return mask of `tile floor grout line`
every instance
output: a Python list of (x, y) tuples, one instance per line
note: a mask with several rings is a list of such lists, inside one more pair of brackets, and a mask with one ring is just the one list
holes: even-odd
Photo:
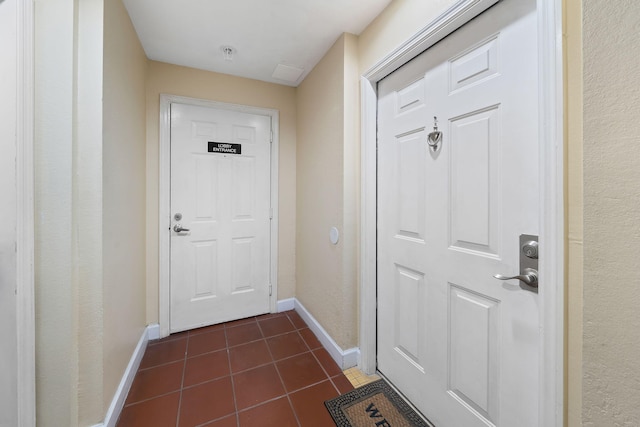
[[(273, 363), (273, 361), (268, 361), (270, 362), (261, 363), (257, 365), (237, 371), (233, 371), (232, 369), (231, 375), (239, 374), (244, 373), (253, 369), (257, 369), (258, 368), (263, 367), (271, 363)], [(229, 357), (231, 360), (231, 356), (229, 353)], [(265, 343), (268, 349), (269, 348), (267, 344)]]
[(226, 348), (227, 354), (228, 364), (230, 379), (232, 391), (234, 406), (234, 410), (236, 421), (236, 427), (240, 427), (238, 412), (238, 407), (235, 387), (235, 383), (233, 375), (233, 372), (231, 364), (231, 357), (229, 343), (227, 337), (227, 329), (226, 327), (222, 330), (224, 331)]
[(314, 358), (320, 366), (323, 371), (336, 391), (337, 391), (340, 396), (341, 394), (337, 387), (333, 382), (330, 375), (329, 374), (322, 363), (316, 355), (314, 351), (312, 349), (311, 353)]
[(270, 348), (267, 343), (267, 347), (270, 355), (273, 362), (274, 367), (279, 377), (287, 400), (289, 404), (291, 410), (298, 425), (298, 427), (302, 426), (297, 413), (294, 407), (285, 384), (282, 376), (279, 369), (272, 352)]
[[(235, 321), (227, 322), (223, 322), (224, 328), (225, 330), (230, 329), (232, 329), (236, 327), (241, 326), (248, 324), (250, 324), (253, 322), (257, 322), (257, 319), (254, 317), (250, 317), (252, 318), (240, 319), (243, 322), (236, 324), (232, 326), (227, 326), (226, 323), (237, 322), (237, 320)], [(251, 319), (252, 320), (247, 320), (247, 319)]]
[(261, 406), (275, 401), (286, 397), (286, 391), (285, 389), (285, 394), (279, 395), (275, 397), (273, 397), (261, 402), (238, 410), (237, 412), (238, 414), (243, 413)]
[(315, 352), (315, 350), (311, 350), (312, 355), (316, 361), (320, 366), (323, 371), (326, 375), (326, 376), (330, 378), (330, 376), (322, 363), (316, 355)]
[(187, 344), (185, 348), (183, 367), (180, 389), (176, 419), (176, 427), (179, 427), (180, 419), (181, 408), (183, 393), (184, 386), (184, 382), (186, 371), (187, 358), (189, 343), (189, 338), (187, 335)]
[(166, 338), (154, 340), (150, 340), (148, 346), (146, 347), (153, 347), (168, 343), (169, 343), (181, 340), (185, 340), (187, 339), (186, 335), (185, 337), (177, 337), (168, 339), (168, 337)]
[(220, 352), (224, 351), (228, 349), (228, 347), (224, 347), (226, 348), (222, 348), (215, 350), (205, 352), (196, 354), (192, 356), (188, 356), (187, 354), (187, 359), (193, 359), (197, 357), (208, 355), (218, 352)]
[(311, 347), (306, 341), (300, 332), (299, 328), (296, 332), (301, 339), (304, 344), (309, 350), (310, 351), (312, 351)]
[(241, 343), (242, 344), (237, 344), (229, 346), (228, 347), (229, 349), (236, 348), (241, 346), (250, 344), (263, 340), (266, 342), (266, 338), (263, 337), (261, 338), (256, 339)]
[(204, 381), (198, 383), (189, 385), (182, 388), (183, 390), (187, 390), (200, 386), (216, 381), (221, 380), (227, 377), (233, 375), (225, 375), (211, 379), (208, 379)]
[(171, 361), (166, 362), (156, 365), (151, 366), (144, 368), (139, 368), (137, 372), (141, 372), (160, 367), (168, 366), (168, 365), (177, 363), (181, 361), (181, 357), (180, 359), (176, 359)]
[(176, 389), (162, 394), (156, 395), (124, 405), (123, 408), (125, 408), (133, 406), (138, 404), (143, 403), (159, 398), (167, 396), (171, 394), (176, 393), (181, 391), (180, 389)]
[(294, 394), (307, 389), (311, 388), (320, 384), (326, 381), (330, 381), (331, 383), (331, 379), (328, 377), (316, 382), (302, 387), (291, 391), (289, 393), (287, 390), (287, 394)]
[(306, 350), (299, 353), (281, 358), (276, 360), (274, 358), (274, 363), (277, 363), (288, 360), (301, 355), (312, 352), (311, 350)]
[[(216, 323), (218, 324), (214, 324), (206, 326), (202, 326), (195, 329), (191, 329), (186, 331), (188, 334), (188, 336), (193, 336), (200, 335), (202, 334), (224, 329), (224, 323)], [(204, 331), (206, 330), (205, 329), (211, 329), (209, 330)]]
[[(203, 423), (195, 425), (194, 427), (202, 427), (215, 422), (222, 420), (226, 418), (230, 418), (230, 417), (235, 414), (229, 414), (210, 420), (209, 420)], [(236, 420), (237, 418), (237, 413), (235, 413), (236, 415)]]
[(333, 377), (330, 377), (329, 379), (333, 386), (336, 390), (338, 393), (338, 395), (342, 395), (343, 394), (339, 389), (335, 381), (334, 380), (337, 376)]
[[(264, 363), (239, 371), (235, 372), (231, 371), (231, 376), (239, 374), (247, 373), (249, 371), (267, 366), (270, 364), (275, 364), (277, 369), (277, 363), (285, 361), (310, 353), (313, 355), (313, 351), (308, 350), (287, 357), (276, 360), (274, 360), (272, 354), (271, 357), (272, 361)], [(224, 376), (200, 382), (200, 383), (191, 385), (184, 387), (185, 389), (192, 388), (197, 385), (201, 385), (210, 382), (226, 377), (226, 374)], [(324, 379), (330, 379), (332, 378), (318, 361), (326, 378)], [(306, 388), (309, 386), (307, 386), (294, 390), (296, 391), (301, 390)], [(338, 376), (343, 375), (342, 371), (341, 373), (334, 375), (334, 377)], [(323, 381), (319, 381), (311, 385), (316, 385)], [(270, 353), (271, 355), (271, 350), (268, 347)]]

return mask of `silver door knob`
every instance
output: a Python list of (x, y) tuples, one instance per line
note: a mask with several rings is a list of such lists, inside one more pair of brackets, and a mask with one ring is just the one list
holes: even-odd
[(173, 230), (177, 233), (184, 231), (190, 231), (190, 229), (186, 228), (182, 228), (181, 224), (179, 223), (174, 225)]
[(521, 281), (529, 286), (537, 288), (538, 286), (538, 274), (537, 270), (530, 268), (525, 268), (523, 272), (524, 274), (519, 275), (510, 277), (499, 274), (494, 275), (494, 278), (501, 280), (509, 280), (516, 279)]

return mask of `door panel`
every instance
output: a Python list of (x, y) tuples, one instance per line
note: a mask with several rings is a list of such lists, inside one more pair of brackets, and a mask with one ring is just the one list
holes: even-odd
[(498, 409), (498, 382), (499, 354), (498, 347), (500, 302), (459, 287), (449, 283), (450, 300), (448, 330), (449, 342), (449, 381), (448, 388), (451, 394), (480, 413), (487, 419), (497, 419)]
[(448, 141), (451, 152), (450, 166), (451, 174), (449, 218), (450, 230), (450, 244), (453, 248), (480, 252), (488, 256), (498, 257), (499, 231), (498, 214), (500, 210), (500, 148), (499, 133), (500, 125), (500, 106), (492, 106), (480, 111), (471, 112), (461, 117), (450, 119), (450, 137)]
[[(538, 234), (537, 58), (535, 0), (504, 0), (380, 82), (378, 91), (378, 367), (436, 426), (536, 426), (538, 418), (538, 294), (520, 289), (518, 281), (500, 282), (493, 275), (519, 272), (519, 234)], [(444, 137), (437, 151), (427, 145), (427, 135), (434, 127), (434, 116)]]
[[(219, 109), (185, 105), (174, 103), (171, 107), (171, 203), (172, 226), (179, 224), (190, 231), (177, 232), (171, 229), (171, 309), (170, 328), (172, 332), (269, 312), (270, 242), (270, 138), (271, 125), (269, 117)], [(240, 154), (208, 152), (208, 142), (241, 144)], [(183, 217), (177, 221), (173, 216), (179, 212)]]

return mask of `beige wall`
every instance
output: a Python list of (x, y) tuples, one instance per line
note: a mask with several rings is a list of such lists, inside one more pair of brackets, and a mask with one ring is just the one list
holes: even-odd
[(295, 204), (296, 172), (295, 168), (296, 150), (296, 121), (295, 88), (285, 86), (173, 65), (150, 61), (147, 74), (147, 103), (146, 107), (147, 127), (147, 187), (146, 191), (147, 211), (146, 221), (147, 247), (147, 323), (158, 323), (158, 188), (159, 174), (158, 168), (159, 156), (159, 96), (162, 93), (279, 110), (280, 127), (279, 154), (279, 199), (278, 300), (293, 297), (295, 293)]
[(584, 235), (583, 346), (582, 423), (586, 426), (623, 426), (640, 425), (640, 314), (640, 273), (636, 248), (640, 246), (640, 119), (640, 73), (639, 36), (640, 8), (635, 0), (611, 2), (606, 0), (583, 0), (583, 67), (584, 101), (583, 114), (584, 148)]
[(76, 25), (75, 96), (73, 126), (72, 227), (70, 231), (72, 242), (75, 295), (75, 324), (77, 337), (78, 405), (77, 425), (95, 424), (103, 418), (103, 363), (102, 359), (103, 343), (103, 319), (102, 241), (103, 147), (102, 130), (103, 22), (103, 0), (92, 0), (75, 3), (77, 12)]
[(105, 1), (104, 20), (103, 149), (103, 294), (104, 310), (103, 349), (104, 369), (103, 400), (104, 409), (108, 407), (146, 324), (146, 271), (145, 267), (146, 177), (146, 97), (145, 86), (147, 59), (121, 0)]
[(583, 248), (583, 199), (582, 112), (583, 102), (582, 67), (581, 0), (566, 0), (564, 6), (564, 44), (565, 82), (564, 88), (565, 110), (565, 171), (566, 247), (566, 295), (565, 306), (566, 310), (565, 369), (565, 425), (572, 427), (581, 426), (582, 397), (582, 314)]
[[(298, 120), (297, 125), (297, 173), (296, 296), (338, 344), (345, 350), (357, 345), (357, 308), (356, 251), (357, 247), (356, 214), (358, 147), (357, 133), (358, 125), (352, 114), (357, 110), (357, 79), (356, 68), (357, 38), (352, 35), (345, 34), (338, 40), (297, 89)], [(338, 245), (332, 245), (329, 239), (329, 230), (335, 226), (341, 234)]]

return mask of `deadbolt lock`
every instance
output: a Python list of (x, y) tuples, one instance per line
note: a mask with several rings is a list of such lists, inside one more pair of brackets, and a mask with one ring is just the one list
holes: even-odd
[(524, 243), (521, 248), (523, 255), (531, 259), (538, 259), (538, 242), (534, 240), (529, 240)]

